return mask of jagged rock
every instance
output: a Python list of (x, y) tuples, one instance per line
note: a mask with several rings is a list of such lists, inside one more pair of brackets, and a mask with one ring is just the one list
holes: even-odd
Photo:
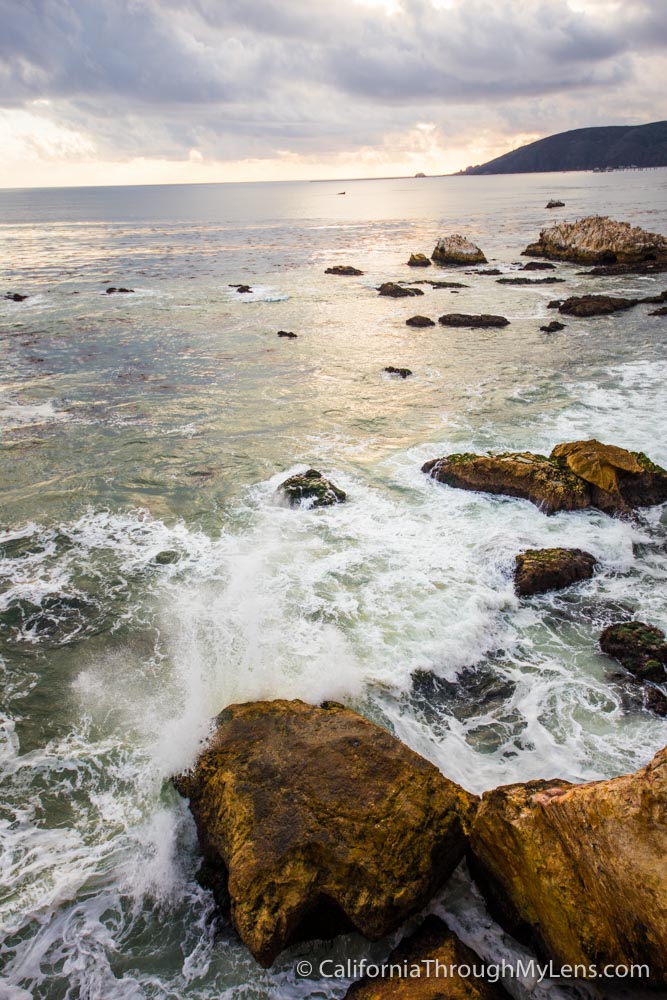
[(360, 276), (364, 274), (364, 272), (352, 266), (346, 265), (336, 265), (325, 270), (325, 274), (330, 274), (346, 276)]
[(487, 456), (468, 453), (452, 455), (428, 462), (422, 467), (422, 471), (438, 481), (457, 488), (525, 499), (534, 503), (546, 514), (551, 514), (564, 510), (580, 510), (591, 506), (590, 489), (587, 483), (555, 461), (544, 456), (526, 452)]
[(281, 330), (277, 332), (277, 336), (282, 338), (293, 339), (297, 339), (297, 335), (294, 332)]
[(547, 324), (540, 327), (541, 332), (551, 333), (558, 332), (566, 328), (565, 324), (561, 323), (557, 321), (552, 321)]
[(550, 199), (545, 207), (548, 209), (552, 209), (561, 207), (565, 207), (565, 203), (563, 201), (555, 199)]
[(639, 621), (625, 621), (607, 627), (600, 636), (600, 647), (604, 653), (619, 660), (626, 669), (640, 680), (663, 684), (667, 682), (667, 644), (665, 633), (655, 627)]
[(566, 280), (564, 279), (552, 276), (541, 278), (511, 277), (498, 278), (496, 283), (519, 285), (526, 285), (547, 284), (562, 283)]
[(639, 263), (647, 261), (667, 263), (667, 238), (623, 222), (618, 222), (607, 217), (589, 216), (574, 222), (560, 222), (541, 231), (539, 241), (528, 246), (523, 253), (527, 256), (571, 261), (577, 263), (609, 265), (619, 263)]
[(597, 565), (597, 560), (590, 554), (580, 549), (556, 548), (530, 549), (516, 556), (514, 580), (517, 593), (522, 596), (529, 596), (563, 588), (575, 583), (592, 577)]
[[(389, 967), (412, 970), (420, 966), (420, 975), (367, 977), (352, 985), (343, 1000), (510, 1000), (509, 996), (501, 986), (475, 974), (473, 970), (481, 971), (485, 964), (478, 955), (462, 943), (443, 921), (434, 915), (429, 915), (416, 933), (400, 942), (384, 964)], [(448, 970), (446, 975), (435, 975), (438, 968)], [(467, 971), (469, 975), (460, 974)]]
[(406, 325), (413, 327), (430, 327), (435, 326), (435, 322), (429, 318), (421, 315), (417, 315), (406, 320)]
[(424, 294), (420, 288), (408, 287), (392, 282), (384, 282), (377, 290), (381, 296), (398, 297), (420, 296)]
[(556, 270), (555, 264), (546, 261), (529, 261), (520, 269), (524, 271)]
[(304, 473), (295, 475), (289, 478), (278, 487), (277, 493), (286, 498), (291, 506), (300, 506), (303, 501), (308, 501), (310, 507), (323, 507), (346, 501), (346, 493), (337, 487), (317, 470), (311, 469)]
[(441, 316), (438, 321), (441, 325), (449, 327), (484, 328), (497, 328), (506, 326), (510, 323), (505, 317), (486, 314), (479, 315), (469, 314), (452, 313)]
[(224, 902), (226, 882), (232, 920), (243, 941), (260, 963), (267, 967), (289, 943), (307, 937), (329, 937), (352, 928), (374, 940), (384, 936), (421, 909), (460, 862), (478, 800), (384, 730), (341, 705), (328, 702), (317, 708), (300, 701), (273, 701), (231, 706), (218, 716), (216, 731), (190, 773), (175, 779), (177, 789), (189, 799), (207, 869)]
[(628, 309), (637, 305), (640, 300), (602, 295), (585, 295), (583, 296), (573, 296), (558, 304), (557, 308), (562, 314), (585, 318), (601, 315), (606, 315), (611, 313)]
[(412, 267), (427, 267), (432, 266), (431, 260), (425, 255), (421, 253), (414, 254), (411, 254), (407, 264)]
[(12, 293), (10, 292), (5, 294), (4, 298), (8, 300), (13, 301), (19, 303), (25, 301), (29, 296), (14, 292)]
[(667, 473), (641, 452), (633, 452), (611, 445), (605, 445), (594, 439), (556, 445), (550, 456), (565, 466), (588, 484), (591, 490), (591, 505), (613, 514), (627, 513), (633, 508), (658, 504), (667, 501)]
[(647, 964), (651, 979), (633, 981), (633, 986), (658, 988), (667, 985), (667, 824), (663, 821), (667, 810), (667, 749), (660, 751), (647, 766), (629, 776), (577, 785), (558, 780), (509, 785), (485, 793), (474, 822), (468, 864), (494, 915), (510, 933), (559, 965), (597, 966)]
[(411, 370), (406, 368), (398, 368), (393, 366), (388, 366), (383, 370), (387, 373), (394, 374), (399, 376), (404, 379), (413, 374)]
[(433, 252), (431, 259), (438, 264), (451, 265), (460, 265), (483, 264), (488, 263), (487, 259), (481, 249), (466, 238), (458, 234), (439, 239)]

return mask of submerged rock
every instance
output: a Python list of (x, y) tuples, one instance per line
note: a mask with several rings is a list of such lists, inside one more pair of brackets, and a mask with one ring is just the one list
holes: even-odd
[(558, 332), (566, 328), (565, 324), (561, 323), (558, 321), (552, 321), (547, 324), (540, 327), (541, 332), (551, 333)]
[[(385, 964), (388, 968), (389, 975), (371, 978), (367, 977), (351, 986), (343, 1000), (510, 1000), (509, 996), (500, 985), (492, 983), (481, 974), (485, 964), (478, 955), (462, 943), (458, 937), (436, 915), (429, 915), (417, 931), (398, 945), (391, 953)], [(412, 970), (408, 976), (391, 977), (391, 965), (396, 971), (405, 969)], [(446, 975), (436, 975), (436, 970), (447, 969)], [(420, 966), (419, 975), (412, 974)]]
[(431, 260), (425, 255), (421, 253), (414, 254), (411, 254), (407, 264), (412, 267), (427, 267), (432, 266)]
[(620, 263), (605, 265), (594, 266), (590, 271), (576, 272), (580, 275), (589, 276), (613, 276), (631, 274), (641, 274), (645, 275), (660, 274), (667, 271), (667, 261), (660, 263), (653, 261), (642, 261), (632, 264)]
[(510, 933), (559, 965), (592, 966), (646, 964), (651, 976), (633, 984), (656, 988), (667, 984), (667, 824), (663, 821), (667, 810), (667, 748), (639, 771), (619, 778), (576, 785), (557, 780), (508, 785), (485, 793), (474, 822), (468, 864), (494, 915)]
[(557, 269), (553, 263), (544, 261), (529, 261), (520, 269), (523, 271), (530, 271), (553, 270)]
[(421, 296), (424, 294), (421, 289), (412, 287), (407, 287), (403, 285), (392, 282), (384, 282), (377, 290), (381, 296), (396, 297), (402, 297)]
[(133, 289), (122, 287), (117, 287), (111, 286), (106, 289), (106, 294), (110, 295), (113, 294), (130, 294), (135, 293)]
[(380, 728), (347, 708), (329, 701), (319, 708), (297, 701), (273, 701), (231, 706), (218, 717), (216, 731), (191, 772), (174, 780), (178, 789), (190, 802), (209, 875), (218, 871), (218, 888), (227, 884), (232, 920), (242, 940), (261, 964), (268, 967), (286, 946), (305, 937), (329, 937), (352, 928), (374, 940), (384, 936), (421, 909), (460, 862), (478, 799), (447, 779), (432, 765)]
[(491, 269), (479, 270), (472, 272), (466, 272), (466, 273), (483, 276), (497, 276), (502, 274), (501, 270), (497, 268), (493, 268)]
[(523, 597), (564, 588), (572, 584), (592, 577), (597, 565), (597, 560), (590, 554), (580, 549), (557, 548), (529, 549), (516, 557), (514, 578), (517, 593)]
[(364, 274), (364, 272), (352, 266), (346, 265), (336, 265), (326, 269), (324, 273), (345, 276), (360, 276)]
[(557, 307), (562, 314), (585, 318), (601, 315), (606, 315), (614, 312), (627, 310), (637, 305), (642, 300), (602, 295), (591, 294), (582, 296), (573, 296), (559, 303)]
[(471, 314), (452, 313), (441, 316), (438, 321), (441, 325), (449, 327), (484, 328), (499, 328), (509, 325), (509, 320), (501, 316), (486, 314), (477, 315)]
[(429, 318), (421, 315), (417, 315), (406, 319), (406, 325), (419, 328), (424, 327), (430, 327), (435, 326), (435, 322)]
[(236, 287), (237, 293), (242, 294), (247, 294), (252, 293), (253, 290), (251, 286), (247, 285), (238, 285)]
[(466, 238), (458, 234), (456, 234), (439, 239), (432, 254), (432, 260), (438, 264), (451, 265), (459, 265), (484, 264), (488, 262), (482, 250)]
[(24, 301), (30, 296), (15, 292), (7, 292), (4, 297), (5, 299), (19, 303)]
[(640, 680), (663, 684), (667, 682), (667, 644), (665, 633), (658, 628), (639, 621), (626, 621), (609, 626), (600, 635), (600, 647), (604, 653), (620, 661), (627, 670)]
[(618, 222), (607, 217), (589, 216), (574, 222), (560, 222), (541, 231), (538, 241), (529, 245), (523, 253), (527, 256), (564, 260), (580, 263), (598, 264), (635, 263), (650, 261), (661, 263), (667, 262), (667, 238), (623, 222)]
[(565, 207), (565, 203), (563, 201), (555, 199), (550, 199), (545, 207), (548, 209), (552, 209), (561, 207)]
[(291, 339), (297, 339), (297, 334), (293, 333), (295, 332), (281, 330), (277, 332), (277, 336), (282, 338)]
[(413, 374), (411, 370), (407, 368), (399, 368), (392, 366), (388, 366), (383, 370), (387, 373), (394, 374), (399, 376), (404, 379)]
[(401, 281), (400, 285), (429, 285), (435, 289), (441, 289), (445, 288), (450, 289), (459, 289), (471, 287), (465, 283), (442, 280), (420, 279), (422, 280), (408, 282), (406, 281)]
[(289, 478), (278, 487), (277, 493), (286, 498), (291, 506), (300, 506), (303, 500), (310, 501), (310, 507), (323, 507), (346, 501), (346, 493), (337, 487), (317, 470), (311, 469), (304, 473), (295, 475)]

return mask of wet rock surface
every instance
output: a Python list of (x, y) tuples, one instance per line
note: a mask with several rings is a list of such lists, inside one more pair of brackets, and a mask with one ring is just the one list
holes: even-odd
[(566, 328), (565, 324), (561, 323), (557, 321), (552, 321), (547, 324), (540, 327), (541, 332), (551, 333), (558, 332)]
[(667, 824), (663, 823), (667, 804), (667, 749), (660, 751), (647, 766), (634, 773), (614, 779), (577, 785), (558, 780), (509, 785), (484, 794), (473, 825), (468, 864), (493, 914), (510, 933), (559, 965), (648, 965), (652, 977), (641, 984), (655, 988), (667, 984), (667, 871), (664, 860), (667, 850)]
[(295, 475), (289, 478), (278, 487), (277, 493), (288, 500), (290, 506), (299, 506), (306, 500), (311, 507), (323, 507), (346, 501), (346, 493), (337, 487), (317, 470), (311, 469), (304, 473)]
[(268, 966), (289, 943), (308, 937), (326, 937), (351, 928), (375, 940), (396, 929), (407, 917), (419, 911), (459, 863), (478, 801), (385, 731), (341, 705), (329, 702), (317, 708), (299, 701), (273, 701), (231, 706), (218, 716), (216, 731), (191, 772), (174, 780), (179, 791), (189, 798), (209, 876), (218, 882), (222, 904), (228, 896), (232, 921), (243, 941), (261, 964)]
[(637, 305), (640, 300), (613, 296), (592, 294), (581, 296), (573, 296), (559, 303), (557, 307), (562, 314), (583, 318), (588, 318), (601, 315), (607, 315), (619, 311), (624, 311)]
[(441, 325), (449, 327), (480, 328), (500, 328), (509, 325), (509, 321), (505, 317), (488, 314), (473, 314), (451, 313), (439, 317), (438, 321)]
[(466, 238), (458, 234), (452, 235), (439, 239), (433, 252), (431, 258), (435, 263), (447, 265), (460, 265), (483, 264), (487, 263), (487, 258), (479, 247)]
[(514, 578), (516, 592), (522, 596), (529, 596), (567, 587), (577, 582), (591, 578), (597, 566), (597, 560), (590, 554), (580, 549), (558, 548), (529, 549), (516, 557)]
[(431, 327), (435, 326), (435, 322), (429, 318), (421, 315), (417, 315), (406, 319), (406, 325), (418, 328)]
[(530, 261), (524, 264), (521, 268), (522, 271), (536, 271), (555, 270), (556, 266), (552, 263), (545, 261), (536, 261)]
[(612, 514), (627, 514), (634, 508), (659, 504), (667, 501), (667, 472), (652, 461), (643, 452), (633, 452), (592, 439), (556, 445), (551, 454), (551, 458), (570, 470), (589, 485), (591, 492), (591, 505)]
[(667, 237), (652, 233), (624, 222), (618, 222), (607, 217), (589, 216), (573, 222), (560, 222), (541, 231), (539, 239), (525, 249), (524, 255), (582, 263), (606, 265), (642, 263), (646, 262), (667, 263)]
[(640, 680), (663, 684), (667, 682), (667, 643), (664, 631), (645, 623), (633, 620), (614, 624), (606, 628), (600, 636), (600, 647), (604, 653), (616, 659), (631, 673)]
[(343, 276), (360, 276), (364, 274), (363, 271), (355, 267), (348, 265), (336, 265), (326, 269), (324, 273)]
[(424, 294), (422, 290), (414, 287), (410, 287), (392, 282), (385, 282), (377, 290), (381, 296), (385, 296), (397, 298), (402, 297), (420, 296)]

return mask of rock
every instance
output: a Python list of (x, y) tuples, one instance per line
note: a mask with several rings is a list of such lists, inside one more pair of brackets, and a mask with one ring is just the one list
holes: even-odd
[[(509, 996), (501, 986), (473, 973), (482, 971), (485, 964), (478, 955), (462, 943), (443, 921), (434, 915), (429, 915), (416, 933), (401, 942), (391, 953), (385, 964), (390, 974), (392, 965), (396, 971), (421, 967), (420, 975), (367, 977), (352, 985), (345, 996), (345, 1000), (510, 1000)], [(448, 971), (446, 975), (436, 975), (437, 964)]]
[(550, 199), (545, 207), (548, 209), (552, 209), (561, 207), (565, 207), (565, 203), (562, 201), (554, 199)]
[(631, 452), (593, 439), (556, 445), (551, 454), (551, 458), (556, 460), (591, 486), (591, 505), (612, 514), (624, 514), (636, 507), (655, 505), (667, 501), (667, 472), (653, 462), (643, 453)]
[(159, 565), (170, 565), (179, 562), (180, 556), (177, 550), (163, 550), (155, 555), (154, 562)]
[(602, 295), (586, 295), (582, 296), (573, 296), (558, 304), (559, 313), (584, 318), (607, 314), (628, 309), (637, 305), (640, 300)]
[(559, 309), (561, 305), (563, 300), (552, 300), (548, 302), (547, 308), (550, 309)]
[(667, 810), (667, 749), (660, 751), (647, 766), (630, 775), (576, 786), (561, 780), (539, 781), (503, 786), (485, 794), (474, 822), (468, 864), (494, 915), (510, 933), (559, 965), (597, 966), (647, 964), (651, 980), (636, 981), (633, 985), (656, 988), (667, 985), (667, 824), (663, 821)]
[(525, 256), (564, 260), (580, 263), (606, 265), (620, 263), (639, 263), (649, 261), (667, 264), (667, 238), (661, 235), (648, 232), (638, 227), (632, 227), (627, 223), (614, 221), (607, 217), (589, 216), (572, 223), (560, 222), (541, 231), (538, 241), (528, 246), (523, 252)]
[(424, 294), (420, 288), (408, 287), (392, 282), (385, 282), (377, 290), (381, 296), (398, 297), (420, 296)]
[(408, 282), (404, 281), (399, 282), (402, 285), (429, 285), (435, 289), (440, 289), (444, 288), (453, 289), (458, 289), (471, 287), (469, 285), (459, 282), (446, 281), (426, 279)]
[(242, 940), (261, 964), (268, 967), (288, 943), (308, 937), (326, 937), (353, 929), (376, 941), (421, 909), (460, 862), (478, 800), (445, 777), (433, 766), (379, 727), (339, 704), (328, 702), (317, 708), (300, 701), (273, 701), (231, 706), (218, 716), (216, 731), (190, 773), (174, 779), (178, 790), (189, 798), (209, 876), (217, 872), (219, 890), (227, 883), (232, 920)]
[(335, 266), (327, 268), (324, 273), (345, 276), (360, 276), (364, 274), (363, 271), (348, 265), (335, 265)]
[(561, 283), (566, 280), (553, 276), (549, 276), (542, 278), (510, 277), (499, 278), (496, 283), (506, 284), (523, 285), (550, 284)]
[(236, 287), (237, 293), (242, 294), (247, 294), (252, 293), (253, 290), (251, 286), (247, 285), (238, 285)]
[(588, 271), (576, 272), (580, 275), (591, 276), (611, 276), (631, 274), (642, 274), (647, 275), (663, 273), (667, 271), (667, 261), (661, 263), (657, 263), (653, 261), (642, 261), (635, 264), (621, 263), (597, 266)]
[(639, 621), (625, 621), (607, 627), (600, 636), (600, 647), (604, 653), (620, 661), (627, 670), (640, 680), (663, 684), (667, 682), (667, 644), (665, 633), (655, 627)]
[(25, 295), (15, 292), (11, 293), (6, 293), (4, 297), (5, 299), (19, 303), (25, 301), (29, 296)]
[(423, 172), (420, 171), (420, 172), (415, 173), (414, 177), (417, 178), (425, 178), (427, 175)]
[(543, 456), (526, 452), (487, 456), (468, 453), (452, 455), (428, 462), (422, 467), (422, 471), (438, 481), (450, 486), (472, 491), (478, 491), (530, 500), (548, 515), (561, 511), (585, 509), (590, 506), (590, 486), (556, 461)]
[(550, 270), (555, 270), (556, 268), (554, 264), (546, 261), (528, 261), (520, 270), (527, 271)]
[(547, 324), (540, 327), (541, 332), (551, 333), (558, 332), (566, 328), (565, 324), (563, 324), (557, 321), (552, 321)]
[(484, 276), (497, 276), (502, 274), (501, 270), (497, 268), (491, 268), (493, 269), (479, 270), (472, 272), (466, 272), (466, 273)]
[(438, 264), (451, 265), (461, 265), (482, 264), (489, 263), (482, 250), (466, 238), (457, 234), (449, 236), (439, 239), (432, 254), (432, 260)]
[(413, 327), (431, 327), (435, 326), (435, 322), (429, 318), (421, 315), (417, 315), (406, 319), (406, 325)]
[(597, 560), (590, 554), (580, 549), (556, 548), (530, 549), (516, 556), (514, 580), (517, 593), (522, 596), (529, 596), (563, 588), (575, 583), (592, 577), (597, 565)]
[(441, 325), (451, 327), (482, 328), (497, 328), (506, 326), (510, 323), (505, 317), (486, 314), (479, 315), (467, 314), (454, 313), (441, 316), (438, 321)]
[(278, 487), (277, 493), (287, 498), (291, 506), (300, 506), (303, 501), (311, 501), (309, 507), (323, 507), (346, 501), (346, 493), (337, 487), (330, 481), (323, 477), (319, 471), (311, 469), (304, 473), (295, 475), (289, 478)]
[(411, 254), (407, 264), (412, 267), (427, 267), (432, 266), (431, 260), (425, 255), (421, 253), (414, 254)]
[(293, 339), (297, 339), (297, 335), (294, 332), (281, 330), (277, 332), (277, 336), (282, 338)]
[(649, 313), (648, 315), (653, 316), (658, 316), (658, 317), (667, 315), (667, 307), (662, 307)]
[(122, 287), (117, 287), (111, 286), (106, 289), (106, 294), (130, 294), (135, 293), (133, 289)]
[(384, 372), (397, 375), (404, 379), (413, 374), (411, 370), (406, 368), (399, 368), (392, 366), (388, 366), (390, 367), (385, 367)]

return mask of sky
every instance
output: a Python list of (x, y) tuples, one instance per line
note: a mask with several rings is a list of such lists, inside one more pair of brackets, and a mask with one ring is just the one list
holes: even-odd
[(450, 173), (546, 135), (589, 125), (638, 124), (667, 118), (667, 0), (308, 0), (0, 0), (0, 187), (314, 179)]

